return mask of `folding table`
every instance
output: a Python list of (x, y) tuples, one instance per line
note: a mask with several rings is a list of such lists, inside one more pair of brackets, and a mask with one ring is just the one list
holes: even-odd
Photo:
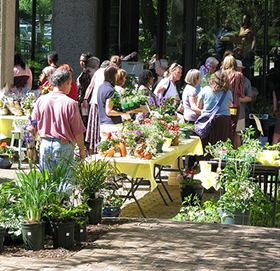
[[(105, 158), (101, 156), (97, 155), (93, 155), (87, 158), (87, 162), (93, 161), (96, 159), (110, 159), (114, 164), (120, 173), (123, 173), (130, 177), (128, 179), (131, 185), (131, 187), (128, 194), (124, 197), (133, 198), (138, 206), (143, 216), (146, 217), (135, 195), (135, 192), (139, 186), (141, 181), (143, 178), (149, 180), (151, 185), (151, 192), (156, 188), (158, 183), (162, 184), (170, 200), (172, 200), (167, 190), (162, 181), (160, 176), (161, 166), (171, 165), (177, 158), (183, 155), (203, 155), (203, 149), (200, 138), (192, 135), (190, 139), (182, 140), (178, 146), (173, 146), (169, 148), (164, 150), (164, 152), (149, 160), (142, 160), (137, 157), (132, 156), (122, 157), (117, 157)], [(159, 189), (158, 190), (166, 205), (167, 204), (162, 194)], [(159, 172), (155, 175), (155, 168), (158, 168)]]

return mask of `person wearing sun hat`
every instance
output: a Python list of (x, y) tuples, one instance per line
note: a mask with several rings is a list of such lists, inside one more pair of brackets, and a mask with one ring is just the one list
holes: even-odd
[[(249, 79), (243, 75), (244, 80), (245, 96), (244, 98), (239, 97), (240, 105), (240, 109), (239, 118), (237, 124), (236, 131), (234, 137), (234, 142), (233, 142), (235, 147), (239, 147), (241, 144), (241, 140), (239, 135), (240, 131), (244, 130), (245, 128), (245, 111), (246, 103), (251, 101), (253, 96), (253, 91), (251, 85), (251, 83)], [(236, 59), (237, 67), (236, 69), (237, 71), (242, 73), (242, 70), (244, 67), (241, 60)]]

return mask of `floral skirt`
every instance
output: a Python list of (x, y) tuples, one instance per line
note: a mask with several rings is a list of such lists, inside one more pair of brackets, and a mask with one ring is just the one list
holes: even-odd
[(94, 152), (97, 152), (97, 145), (99, 144), (100, 140), (100, 129), (98, 113), (98, 108), (96, 104), (92, 104), (90, 108), (89, 114), (88, 117), (88, 122), (85, 140), (87, 142), (89, 142), (89, 147), (91, 150), (92, 148)]

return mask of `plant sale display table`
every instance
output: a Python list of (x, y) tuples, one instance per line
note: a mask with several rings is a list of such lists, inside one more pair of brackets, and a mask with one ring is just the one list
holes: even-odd
[[(164, 185), (160, 177), (160, 172), (157, 174), (155, 174), (155, 168), (162, 169), (157, 165), (164, 166), (171, 165), (177, 158), (183, 155), (195, 155), (193, 154), (201, 155), (203, 154), (203, 150), (200, 138), (193, 135), (190, 139), (182, 140), (179, 145), (175, 146), (165, 149), (163, 153), (157, 154), (157, 156), (149, 160), (142, 160), (137, 157), (117, 157), (105, 158), (101, 156), (97, 155), (90, 156), (85, 159), (89, 162), (93, 161), (97, 159), (110, 159), (114, 164), (121, 174), (122, 172), (130, 177), (131, 188), (126, 197), (133, 198), (138, 206), (144, 218), (145, 215), (135, 196), (134, 192), (136, 191), (139, 186), (141, 181), (143, 178), (149, 180), (151, 185), (151, 192), (156, 188), (158, 183), (162, 184), (170, 199), (171, 199), (169, 194)], [(159, 189), (158, 190), (166, 205), (167, 204)]]
[(12, 132), (10, 131), (14, 130), (13, 126), (12, 125), (14, 120), (28, 120), (28, 116), (24, 115), (25, 116), (6, 115), (0, 115), (0, 140), (3, 139), (7, 138), (11, 138), (12, 136)]

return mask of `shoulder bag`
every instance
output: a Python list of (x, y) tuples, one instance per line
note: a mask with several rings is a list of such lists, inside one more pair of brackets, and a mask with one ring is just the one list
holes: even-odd
[(211, 113), (209, 113), (201, 114), (194, 124), (195, 126), (194, 131), (200, 138), (204, 138), (208, 136), (210, 132), (211, 128), (211, 123), (215, 115), (219, 109), (226, 95), (226, 92), (224, 92), (220, 100)]

